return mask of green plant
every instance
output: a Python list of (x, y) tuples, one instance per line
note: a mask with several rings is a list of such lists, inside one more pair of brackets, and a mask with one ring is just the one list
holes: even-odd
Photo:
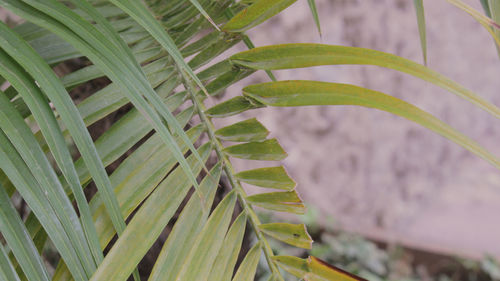
[[(0, 4), (27, 21), (11, 29), (0, 22), (0, 82), (8, 81), (10, 86), (0, 96), (0, 229), (8, 245), (1, 248), (0, 273), (4, 280), (126, 280), (130, 275), (140, 280), (136, 267), (169, 223), (184, 200), (188, 200), (169, 234), (148, 280), (252, 280), (262, 253), (273, 280), (283, 280), (280, 268), (307, 280), (358, 280), (312, 257), (305, 260), (290, 256), (275, 256), (268, 242), (269, 237), (301, 248), (310, 248), (312, 242), (303, 224), (275, 223), (262, 224), (252, 206), (293, 213), (304, 213), (304, 206), (294, 189), (295, 185), (282, 167), (273, 167), (235, 173), (229, 157), (253, 160), (281, 160), (287, 155), (275, 139), (267, 139), (268, 130), (254, 118), (217, 130), (211, 120), (266, 106), (357, 105), (384, 110), (418, 123), (448, 138), (500, 168), (500, 161), (480, 146), (431, 115), (410, 104), (385, 94), (351, 85), (310, 81), (282, 81), (251, 85), (243, 89), (243, 94), (206, 109), (203, 100), (221, 93), (230, 85), (262, 68), (273, 79), (272, 70), (330, 64), (372, 64), (408, 73), (449, 90), (499, 118), (500, 109), (449, 79), (417, 63), (392, 55), (367, 49), (311, 44), (290, 44), (257, 48), (239, 53), (214, 64), (213, 59), (242, 40), (252, 49), (252, 43), (244, 32), (280, 12), (297, 0), (258, 0), (254, 1), (208, 0), (137, 1), (131, 0), (67, 0), (0, 0)], [(74, 87), (100, 77), (108, 77), (113, 82), (75, 106), (68, 92)], [(86, 128), (131, 102), (132, 108), (100, 137), (93, 141)], [(53, 277), (49, 276), (39, 252), (50, 238), (61, 257)], [(93, 64), (58, 78), (50, 67), (76, 57), (86, 57)], [(255, 235), (256, 241), (239, 266), (235, 269), (247, 223)], [(32, 210), (26, 220), (21, 220), (10, 199), (16, 191)], [(221, 202), (212, 207), (222, 173), (232, 189)], [(247, 196), (240, 182), (283, 191)], [(94, 182), (99, 192), (88, 201), (82, 189)], [(119, 167), (109, 175), (104, 169), (123, 155)], [(81, 157), (73, 158), (66, 141), (74, 143)], [(213, 151), (217, 163), (210, 167), (206, 163)], [(243, 211), (233, 214), (237, 201)], [(241, 142), (229, 147), (221, 142)], [(311, 8), (315, 11), (314, 1), (309, 1)]]
[[(331, 217), (326, 224), (319, 221), (325, 216), (320, 215), (320, 211), (313, 206), (308, 206), (307, 212), (299, 217), (299, 221), (305, 224), (314, 241), (314, 247), (310, 252), (304, 249), (300, 249), (271, 240), (270, 245), (275, 253), (281, 255), (307, 256), (311, 254), (337, 266), (371, 281), (415, 281), (419, 280), (440, 281), (483, 280), (499, 280), (500, 266), (494, 258), (487, 255), (479, 260), (474, 260), (449, 256), (442, 256), (436, 253), (424, 253), (424, 257), (417, 249), (406, 249), (396, 245), (382, 245), (355, 234), (342, 231)], [(271, 222), (276, 219), (276, 213), (265, 211), (257, 212), (264, 223)], [(290, 275), (286, 275), (286, 280), (299, 280)], [(264, 275), (256, 280), (265, 281), (268, 276)], [(261, 267), (266, 267), (263, 263)]]

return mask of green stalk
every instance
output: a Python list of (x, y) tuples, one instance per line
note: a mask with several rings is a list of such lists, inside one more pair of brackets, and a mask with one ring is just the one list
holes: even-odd
[[(190, 92), (192, 101), (197, 111), (202, 123), (205, 124), (207, 133), (214, 146), (217, 156), (223, 164), (223, 169), (228, 178), (231, 185), (235, 191), (239, 202), (244, 211), (249, 217), (249, 221), (256, 235), (258, 240), (262, 242), (264, 255), (271, 271), (274, 274), (280, 278), (279, 280), (284, 281), (277, 267), (272, 260), (274, 254), (267, 240), (259, 229), (258, 227), (261, 223), (255, 212), (245, 199), (247, 195), (240, 183), (234, 176), (235, 171), (228, 157), (223, 152), (224, 147), (215, 135), (215, 128), (209, 117), (205, 113), (206, 108), (202, 102), (201, 103), (193, 92), (188, 90)], [(192, 84), (187, 87), (192, 89)]]

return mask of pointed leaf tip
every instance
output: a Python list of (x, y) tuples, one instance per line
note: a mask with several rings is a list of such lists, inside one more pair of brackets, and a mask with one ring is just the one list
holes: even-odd
[(329, 280), (334, 281), (367, 281), (367, 280), (334, 266), (329, 264), (322, 260), (312, 256), (308, 256), (307, 263), (310, 271), (305, 277), (306, 280), (315, 281)]
[(283, 192), (261, 193), (246, 197), (246, 200), (252, 204), (263, 208), (276, 211), (293, 213), (298, 214), (305, 214), (306, 208), (303, 203), (296, 191), (293, 191)]
[(237, 271), (232, 281), (243, 281), (254, 280), (257, 267), (261, 254), (261, 242), (256, 243), (249, 251), (242, 262)]
[(222, 140), (238, 142), (261, 141), (265, 139), (270, 132), (255, 118), (254, 118), (239, 122), (229, 126), (227, 126), (216, 131), (215, 133), (218, 138)]
[(312, 15), (316, 25), (320, 38), (322, 37), (322, 34), (320, 22), (317, 9), (315, 0), (308, 0), (308, 4), (310, 8), (311, 12)]
[(309, 281), (368, 281), (365, 279), (354, 275), (312, 256), (308, 257), (307, 259), (303, 259), (291, 256), (276, 256), (272, 258), (277, 264), (279, 266), (291, 274), (299, 278)]
[(262, 232), (276, 239), (291, 245), (294, 246), (307, 249), (311, 249), (313, 241), (307, 232), (306, 228), (304, 224), (275, 223), (261, 224), (259, 228)]
[(238, 179), (246, 183), (262, 187), (286, 190), (292, 190), (297, 184), (289, 176), (283, 166), (279, 166), (277, 167), (273, 167), (261, 168), (240, 172), (235, 175)]
[(243, 32), (253, 27), (258, 25), (277, 14), (291, 5), (298, 0), (258, 0), (254, 2), (254, 3), (237, 14), (223, 26), (222, 30), (229, 32)]
[(423, 55), (424, 65), (427, 65), (427, 46), (426, 25), (424, 9), (423, 0), (414, 0), (414, 4), (416, 12), (420, 39), (422, 52)]
[(303, 259), (291, 256), (274, 256), (273, 259), (279, 267), (283, 268), (284, 270), (293, 275), (308, 281), (367, 281), (367, 280), (338, 268), (310, 255), (307, 259)]
[(231, 146), (224, 149), (223, 151), (230, 156), (243, 159), (255, 160), (276, 161), (282, 160), (287, 157), (287, 154), (280, 145), (276, 139), (272, 139), (261, 142), (252, 142)]
[(196, 7), (196, 8), (203, 16), (204, 17), (209, 21), (216, 30), (220, 31), (220, 29), (208, 14), (204, 9), (200, 3), (196, 0), (189, 0), (192, 4), (192, 5)]
[(230, 281), (233, 274), (233, 269), (236, 265), (242, 244), (245, 232), (247, 220), (247, 215), (243, 211), (236, 219), (233, 223), (231, 227), (225, 237), (223, 244), (224, 246), (219, 253), (215, 261), (210, 274), (208, 280)]

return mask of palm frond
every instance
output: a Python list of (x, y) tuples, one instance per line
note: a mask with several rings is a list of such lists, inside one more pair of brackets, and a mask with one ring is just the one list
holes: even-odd
[(424, 65), (427, 65), (427, 44), (426, 25), (423, 0), (414, 0), (414, 4), (416, 12), (418, 26), (422, 52), (423, 56)]
[[(410, 104), (385, 94), (351, 85), (309, 81), (281, 81), (248, 86), (243, 89), (243, 94), (206, 108), (204, 103), (208, 96), (221, 95), (228, 87), (262, 69), (274, 80), (273, 70), (331, 64), (356, 64), (375, 65), (406, 73), (444, 88), (499, 118), (500, 109), (459, 84), (424, 66), (397, 56), (368, 49), (310, 44), (290, 44), (256, 48), (245, 32), (283, 11), (297, 0), (259, 0), (255, 1), (205, 0), (140, 1), (124, 0), (60, 0), (0, 0), (0, 4), (28, 21), (11, 28), (0, 22), (0, 82), (11, 85), (0, 95), (0, 230), (7, 244), (0, 249), (0, 280), (50, 280), (41, 249), (51, 240), (60, 256), (52, 280), (126, 280), (132, 275), (137, 279), (184, 281), (200, 280), (253, 280), (257, 273), (259, 259), (264, 258), (271, 281), (284, 280), (283, 270), (306, 280), (363, 280), (312, 257), (305, 259), (275, 255), (268, 239), (274, 239), (301, 248), (311, 248), (312, 241), (304, 225), (279, 221), (263, 224), (255, 211), (254, 206), (277, 212), (304, 214), (305, 206), (284, 167), (278, 165), (237, 172), (231, 163), (232, 157), (248, 160), (282, 161), (287, 155), (277, 139), (269, 138), (269, 131), (255, 118), (216, 129), (214, 119), (235, 115), (248, 110), (271, 106), (354, 105), (380, 109), (416, 122), (461, 145), (500, 168), (498, 158), (438, 119)], [(72, 89), (104, 77), (112, 82), (77, 104), (71, 98)], [(139, 275), (136, 269), (147, 253), (161, 237), (167, 226), (171, 229), (150, 271)], [(59, 77), (51, 67), (72, 59), (89, 60), (88, 65)], [(92, 139), (88, 128), (124, 110), (104, 133)], [(30, 208), (27, 218), (23, 223), (10, 198), (17, 192)], [(493, 20), (477, 14), (457, 0), (449, 0), (472, 14), (497, 38)], [(426, 46), (421, 2), (416, 0), (424, 57)], [(223, 53), (242, 41), (250, 50), (228, 57)], [(266, 188), (248, 197), (241, 182)], [(249, 251), (243, 250), (245, 233), (253, 233), (255, 241)], [(84, 190), (94, 182), (99, 192), (87, 199)], [(231, 189), (217, 201), (221, 181)], [(494, 20), (497, 15), (493, 3), (483, 1)], [(309, 3), (320, 34), (319, 21), (314, 1)], [(239, 255), (245, 256), (237, 267)]]

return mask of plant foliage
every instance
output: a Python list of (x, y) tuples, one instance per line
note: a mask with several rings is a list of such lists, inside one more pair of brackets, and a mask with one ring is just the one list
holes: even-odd
[[(137, 266), (168, 225), (173, 225), (147, 280), (191, 281), (196, 280), (254, 280), (259, 260), (263, 255), (272, 280), (283, 280), (282, 269), (306, 280), (363, 280), (313, 257), (275, 256), (267, 240), (274, 239), (297, 247), (310, 249), (312, 241), (304, 225), (279, 222), (262, 224), (252, 206), (258, 206), (272, 211), (299, 214), (306, 212), (304, 205), (295, 189), (295, 184), (281, 165), (236, 172), (231, 163), (231, 157), (252, 160), (280, 161), (287, 156), (277, 139), (268, 139), (268, 131), (257, 119), (250, 119), (216, 130), (212, 120), (267, 106), (356, 105), (383, 110), (407, 118), (453, 141), (500, 168), (500, 160), (476, 143), (425, 111), (389, 95), (352, 85), (309, 81), (276, 81), (270, 70), (341, 64), (366, 64), (389, 68), (415, 76), (448, 90), (499, 118), (500, 109), (457, 83), (420, 64), (386, 53), (359, 48), (313, 44), (290, 44), (255, 48), (244, 32), (260, 24), (293, 4), (297, 0), (263, 0), (247, 1), (215, 0), (141, 0), (0, 0), (0, 5), (23, 18), (24, 22), (12, 28), (0, 22), (0, 81), (6, 88), (0, 94), (0, 230), (6, 242), (0, 249), (0, 280), (126, 280), (131, 276), (140, 281)], [(203, 101), (221, 94), (229, 86), (261, 69), (266, 71), (273, 82), (246, 86), (242, 94), (207, 109)], [(100, 77), (106, 77), (113, 82), (76, 105), (69, 94), (73, 88)], [(93, 141), (87, 128), (128, 104), (132, 108), (99, 137)], [(52, 67), (75, 58), (87, 58), (91, 64), (58, 78)], [(54, 273), (50, 275), (44, 262), (42, 250), (48, 241), (52, 242), (61, 258)], [(11, 199), (16, 193), (29, 205), (30, 212), (25, 221), (20, 217)], [(215, 58), (241, 41), (252, 49), (215, 62)], [(425, 26), (422, 1), (415, 1), (425, 59)], [(231, 189), (219, 203), (214, 200), (221, 178), (228, 182)], [(248, 227), (257, 239), (249, 251), (242, 251), (243, 236)], [(269, 189), (248, 197), (240, 182)], [(491, 19), (472, 13), (496, 37)], [(99, 192), (87, 200), (84, 190), (93, 181)], [(318, 29), (321, 33), (316, 4), (311, 0), (309, 4)], [(121, 164), (109, 174), (105, 169), (119, 158)], [(497, 14), (495, 6), (482, 1), (496, 20)], [(214, 154), (215, 164), (206, 161)], [(464, 8), (459, 0), (449, 1)], [(239, 254), (245, 256), (238, 266)]]

